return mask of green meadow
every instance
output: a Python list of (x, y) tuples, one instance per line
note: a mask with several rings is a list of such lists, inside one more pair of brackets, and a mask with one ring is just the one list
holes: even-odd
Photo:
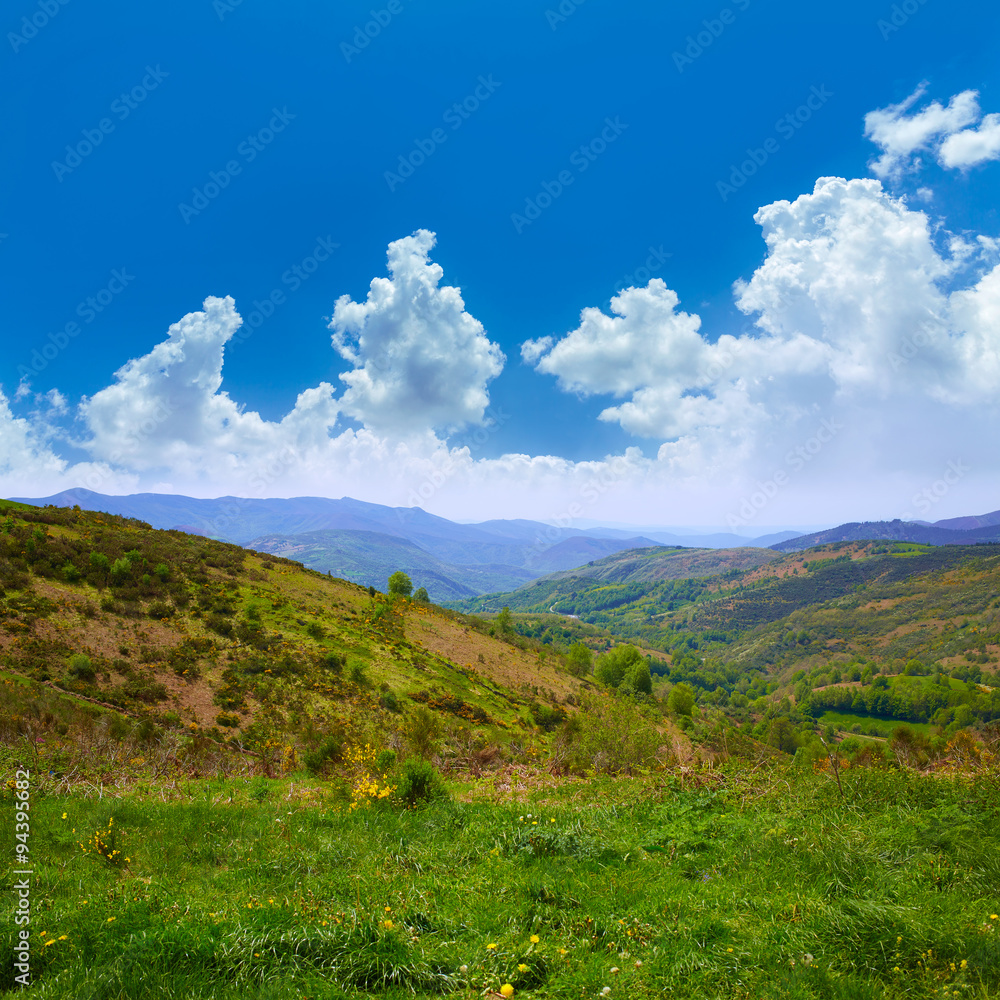
[[(121, 795), (33, 793), (30, 845), (35, 876), (31, 918), (31, 985), (21, 991), (6, 960), (1, 988), (36, 998), (217, 998), (464, 997), (779, 998), (990, 997), (1000, 992), (1000, 788), (994, 775), (962, 776), (848, 767), (842, 774), (842, 792), (828, 774), (794, 763), (624, 778), (550, 779), (538, 774), (511, 790), (497, 777), (449, 785), (445, 796), (404, 809), (393, 799), (346, 799), (329, 783), (305, 777), (214, 779), (135, 788)], [(16, 930), (8, 907), (2, 932), (9, 942)]]

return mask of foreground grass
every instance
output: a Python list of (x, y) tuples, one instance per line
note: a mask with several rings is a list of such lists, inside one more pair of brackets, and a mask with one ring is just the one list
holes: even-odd
[[(651, 997), (844, 998), (994, 996), (1000, 991), (1000, 789), (996, 782), (856, 770), (845, 775), (846, 804), (825, 777), (781, 771), (752, 777), (730, 772), (715, 790), (688, 790), (664, 780), (569, 782), (514, 802), (491, 794), (487, 784), (457, 789), (463, 800), (410, 811), (337, 809), (317, 782), (193, 782), (169, 802), (152, 790), (120, 799), (34, 795), (31, 839), (36, 876), (32, 892), (32, 984), (23, 994), (36, 997), (304, 998), (435, 996), (472, 997), (510, 982), (517, 997)], [(79, 845), (110, 826), (126, 861), (114, 864)], [(9, 908), (0, 927), (5, 941), (0, 990), (16, 989), (9, 959), (15, 929)], [(4, 806), (13, 830), (13, 802)]]

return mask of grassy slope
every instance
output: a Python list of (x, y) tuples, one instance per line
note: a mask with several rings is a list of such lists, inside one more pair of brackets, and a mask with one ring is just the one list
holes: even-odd
[[(846, 804), (826, 777), (787, 770), (770, 773), (711, 772), (701, 790), (674, 780), (575, 782), (535, 791), (456, 787), (460, 801), (400, 812), (382, 808), (345, 812), (317, 783), (233, 779), (132, 792), (126, 798), (36, 797), (32, 814), (38, 900), (31, 928), (33, 987), (18, 995), (51, 998), (146, 997), (278, 1000), (495, 995), (506, 982), (523, 998), (624, 997), (881, 1000), (886, 997), (995, 996), (1000, 988), (1000, 846), (996, 782), (854, 770), (845, 775)], [(126, 861), (112, 864), (78, 846), (112, 821)], [(5, 940), (15, 933), (9, 906), (0, 921)], [(0, 968), (0, 990), (13, 987), (9, 963)]]
[[(8, 671), (74, 695), (169, 724), (194, 724), (219, 739), (236, 731), (216, 728), (216, 716), (224, 709), (237, 717), (243, 732), (268, 711), (322, 721), (366, 711), (378, 712), (387, 692), (405, 704), (408, 695), (429, 690), (467, 701), (502, 726), (520, 727), (525, 705), (534, 692), (516, 688), (526, 683), (545, 694), (578, 692), (583, 684), (567, 676), (557, 657), (542, 657), (493, 639), (451, 612), (404, 603), (406, 618), (375, 619), (382, 597), (345, 581), (328, 578), (294, 563), (177, 532), (154, 531), (141, 523), (96, 513), (28, 508), (3, 502), (0, 511), (0, 662)], [(112, 585), (109, 569), (94, 569), (90, 553), (104, 554), (111, 565), (129, 551), (138, 553), (124, 577)], [(88, 655), (95, 673), (93, 679), (72, 677), (67, 663), (74, 652)], [(66, 580), (66, 563), (72, 563), (82, 577), (72, 584)], [(166, 566), (164, 582), (151, 570)]]

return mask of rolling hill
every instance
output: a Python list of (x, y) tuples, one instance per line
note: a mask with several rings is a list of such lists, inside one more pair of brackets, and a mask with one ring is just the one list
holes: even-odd
[(1000, 510), (986, 515), (952, 518), (929, 524), (918, 522), (905, 522), (900, 520), (846, 523), (834, 528), (775, 542), (770, 547), (778, 551), (789, 552), (810, 548), (817, 545), (846, 541), (887, 540), (933, 545), (969, 545), (1000, 542)]
[[(354, 500), (309, 497), (263, 499), (231, 497), (200, 499), (168, 494), (104, 495), (76, 488), (42, 499), (17, 498), (20, 503), (74, 507), (140, 519), (157, 528), (175, 529), (268, 551), (274, 546), (299, 552), (310, 567), (367, 585), (385, 586), (387, 567), (406, 570), (438, 600), (454, 599), (490, 590), (510, 588), (544, 573), (568, 569), (618, 551), (659, 544), (713, 546), (748, 543), (729, 533), (687, 537), (664, 531), (640, 535), (617, 528), (564, 528), (524, 519), (496, 520), (468, 524), (450, 521), (416, 508), (396, 508)], [(761, 547), (795, 533), (788, 532), (758, 540)]]
[(29, 725), (54, 732), (57, 725), (73, 730), (108, 724), (115, 718), (147, 719), (170, 731), (196, 732), (223, 744), (261, 754), (280, 733), (292, 732), (305, 749), (339, 728), (355, 728), (381, 713), (397, 714), (419, 702), (445, 719), (467, 718), (502, 731), (535, 731), (529, 711), (537, 698), (571, 703), (591, 682), (571, 676), (560, 660), (489, 636), (486, 624), (430, 605), (389, 601), (379, 593), (305, 568), (300, 563), (177, 531), (154, 530), (144, 522), (112, 515), (0, 501), (0, 670), (6, 692), (0, 727)]

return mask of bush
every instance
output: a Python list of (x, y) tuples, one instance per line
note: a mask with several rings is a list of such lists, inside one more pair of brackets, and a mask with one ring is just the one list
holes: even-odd
[(439, 732), (438, 720), (435, 714), (424, 706), (418, 706), (412, 712), (403, 728), (404, 737), (413, 751), (423, 757), (429, 757), (435, 747)]
[(88, 682), (92, 682), (95, 678), (96, 672), (89, 657), (85, 654), (81, 653), (76, 653), (69, 658), (68, 675), (74, 679)]
[(409, 758), (402, 763), (394, 797), (408, 808), (415, 808), (420, 804), (447, 799), (448, 795), (440, 774), (430, 762), (421, 759)]
[(303, 756), (303, 762), (307, 770), (313, 775), (317, 775), (323, 772), (327, 764), (342, 760), (344, 745), (344, 741), (342, 732), (338, 732), (325, 737), (321, 743)]

